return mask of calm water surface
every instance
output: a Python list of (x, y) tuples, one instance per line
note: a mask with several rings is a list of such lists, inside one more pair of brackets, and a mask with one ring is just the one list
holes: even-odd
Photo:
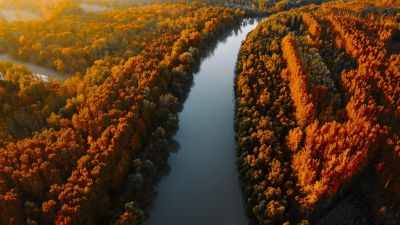
[(195, 75), (194, 84), (180, 114), (180, 128), (175, 138), (180, 143), (181, 147), (177, 153), (169, 157), (170, 172), (159, 184), (157, 189), (158, 195), (154, 202), (153, 207), (150, 211), (150, 216), (144, 225), (245, 225), (249, 223), (245, 213), (235, 162), (234, 117), (234, 70), (237, 56), (241, 43), (249, 32), (256, 27), (257, 21), (252, 24), (244, 24), (237, 33), (233, 32), (225, 41), (219, 43), (211, 56), (202, 61), (199, 72)]

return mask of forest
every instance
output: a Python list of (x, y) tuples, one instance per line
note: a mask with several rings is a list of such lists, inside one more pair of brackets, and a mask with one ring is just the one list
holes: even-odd
[[(235, 126), (237, 149), (233, 149), (246, 212), (252, 224), (268, 225), (349, 224), (399, 224), (400, 202), (400, 2), (396, 0), (340, 0), (336, 1), (314, 0), (210, 0), (191, 1), (91, 0), (0, 0), (0, 54), (24, 64), (0, 60), (0, 225), (41, 224), (78, 225), (105, 224), (136, 225), (145, 221), (154, 198), (153, 188), (168, 165), (168, 157), (174, 150), (171, 144), (179, 126), (179, 114), (194, 82), (194, 74), (205, 57), (212, 54), (212, 48), (230, 32), (237, 33), (245, 18), (264, 18), (242, 43), (237, 59), (234, 82)], [(67, 75), (65, 80), (47, 79), (23, 65), (40, 66)], [(9, 20), (2, 14), (2, 10), (26, 10), (39, 16), (31, 20)], [(100, 6), (100, 11), (86, 11), (82, 4)], [(352, 218), (340, 221), (340, 209)]]
[[(324, 220), (325, 215), (335, 213), (335, 205), (343, 206), (347, 196), (363, 193), (357, 200), (362, 209), (353, 221), (346, 221), (332, 224), (398, 224), (400, 188), (399, 154), (400, 116), (400, 34), (400, 11), (396, 2), (351, 1), (343, 3), (328, 3), (321, 6), (309, 6), (273, 15), (252, 31), (241, 47), (236, 69), (235, 89), (236, 97), (236, 123), (238, 146), (238, 164), (248, 211), (259, 224), (331, 224)], [(366, 221), (364, 215), (371, 215)]]
[(134, 6), (146, 5), (153, 3), (202, 3), (208, 6), (240, 7), (245, 10), (252, 9), (259, 10), (261, 16), (264, 12), (273, 13), (292, 8), (299, 7), (310, 4), (320, 4), (331, 0), (2, 0), (0, 3), (0, 9), (2, 8), (23, 9), (38, 13), (45, 18), (54, 18), (60, 15), (81, 14), (84, 10), (83, 4), (88, 4), (94, 6), (99, 6), (111, 11), (113, 9), (125, 9)]
[(99, 15), (71, 15), (42, 21), (2, 23), (1, 38), (3, 49), (19, 59), (74, 73), (64, 83), (54, 80), (47, 83), (36, 79), (25, 67), (8, 63), (0, 63), (0, 111), (1, 115), (0, 128), (0, 224), (95, 224), (104, 223), (127, 224), (138, 224), (145, 218), (141, 207), (149, 201), (147, 189), (154, 180), (157, 172), (165, 163), (169, 152), (166, 142), (177, 128), (177, 113), (181, 106), (180, 102), (191, 82), (193, 69), (207, 43), (220, 33), (238, 24), (244, 16), (244, 11), (220, 7), (206, 7), (201, 4), (157, 4), (135, 7), (124, 10), (117, 10)]

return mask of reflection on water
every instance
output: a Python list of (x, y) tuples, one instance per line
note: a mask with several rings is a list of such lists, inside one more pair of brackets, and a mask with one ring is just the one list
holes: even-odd
[(54, 79), (62, 81), (68, 78), (68, 74), (61, 73), (54, 70), (39, 66), (29, 63), (19, 61), (11, 59), (8, 54), (3, 54), (1, 55), (0, 56), (0, 61), (8, 61), (14, 64), (22, 64), (40, 79), (44, 81), (48, 81), (49, 80)]
[(4, 17), (8, 22), (19, 21), (39, 20), (43, 17), (39, 14), (32, 11), (21, 9), (0, 9), (0, 17)]
[(175, 138), (181, 145), (179, 152), (170, 156), (169, 163), (171, 169), (168, 176), (161, 180), (157, 189), (158, 195), (153, 204), (148, 220), (143, 225), (182, 225), (186, 224), (195, 225), (244, 225), (249, 223), (245, 213), (235, 162), (234, 117), (234, 70), (238, 53), (241, 43), (250, 31), (255, 28), (258, 22), (253, 20), (243, 24), (239, 29), (232, 32), (217, 45), (214, 51), (207, 52), (207, 57), (202, 62), (194, 79), (194, 84), (184, 105), (183, 111), (179, 114), (180, 122), (180, 128)]

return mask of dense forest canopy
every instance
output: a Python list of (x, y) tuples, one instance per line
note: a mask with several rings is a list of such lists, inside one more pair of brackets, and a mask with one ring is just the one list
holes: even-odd
[[(0, 54), (71, 75), (64, 81), (46, 80), (24, 66), (0, 61), (0, 224), (139, 224), (145, 217), (144, 208), (151, 200), (150, 189), (171, 151), (168, 144), (178, 125), (178, 114), (191, 84), (195, 67), (220, 35), (238, 25), (244, 17), (276, 12), (252, 31), (242, 45), (237, 61), (235, 83), (236, 111), (235, 125), (238, 145), (238, 166), (247, 210), (257, 224), (324, 224), (324, 216), (350, 192), (359, 191), (365, 193), (363, 214), (372, 214), (374, 221), (383, 224), (396, 224), (399, 220), (396, 214), (400, 189), (400, 0), (342, 0), (329, 2), (322, 0), (212, 0), (192, 1), (88, 0), (0, 0), (0, 18), (10, 11), (37, 13), (35, 19), (23, 19), (24, 15), (12, 19), (0, 19)], [(360, 214), (353, 223), (362, 223), (364, 217)], [(376, 194), (383, 193), (384, 200)]]
[[(239, 166), (248, 208), (260, 224), (305, 224), (321, 222), (321, 217), (333, 203), (341, 200), (349, 190), (363, 191), (365, 182), (371, 183), (374, 178), (381, 182), (372, 194), (363, 196), (363, 203), (368, 209), (366, 214), (374, 213), (376, 221), (380, 224), (397, 224), (398, 218), (388, 210), (384, 213), (378, 213), (379, 209), (385, 208), (394, 202), (380, 201), (375, 195), (379, 193), (393, 194), (397, 199), (400, 195), (399, 164), (400, 85), (399, 24), (400, 12), (397, 1), (352, 1), (344, 3), (328, 3), (321, 6), (310, 6), (272, 16), (257, 27), (248, 37), (241, 49), (236, 70), (236, 84), (237, 112), (236, 123), (239, 146)], [(357, 221), (343, 221), (350, 224), (357, 224)], [(364, 173), (368, 174), (365, 180)]]
[[(43, 20), (22, 23), (0, 20), (1, 29), (0, 34), (0, 53), (8, 53), (12, 58), (33, 63), (62, 72), (82, 72), (96, 60), (108, 55), (112, 56), (120, 56), (126, 59), (142, 50), (140, 46), (144, 44), (147, 37), (157, 30), (149, 31), (144, 27), (154, 28), (156, 22), (165, 19), (167, 15), (160, 15), (154, 21), (149, 16), (144, 18), (138, 7), (132, 7), (132, 1), (100, 1), (78, 0), (23, 0), (9, 1), (5, 0), (0, 6), (0, 16), (2, 8), (18, 8), (26, 10), (22, 14), (27, 10), (32, 10), (38, 12), (43, 16)], [(277, 1), (260, 8), (272, 10), (281, 10), (306, 4), (323, 2), (318, 0), (297, 0), (299, 1), (279, 2), (280, 5), (276, 7)], [(81, 7), (82, 3), (94, 4), (93, 7), (98, 6), (111, 7), (99, 13), (89, 13), (84, 11), (85, 7)], [(257, 8), (253, 3), (245, 2), (230, 3), (223, 1), (217, 2), (203, 2), (203, 4), (243, 6), (247, 4)], [(147, 33), (135, 36), (131, 35), (136, 31)], [(129, 21), (136, 21), (134, 25)], [(201, 4), (194, 0), (196, 4)], [(170, 13), (174, 13), (173, 9)]]
[(105, 12), (97, 15), (89, 14), (58, 15), (57, 19), (27, 22), (2, 23), (1, 37), (2, 51), (7, 52), (17, 58), (57, 69), (70, 71), (74, 75), (62, 83), (56, 81), (42, 82), (24, 67), (7, 63), (0, 63), (0, 115), (0, 224), (97, 224), (102, 220), (119, 224), (138, 224), (144, 217), (141, 207), (149, 201), (148, 186), (153, 182), (156, 173), (164, 164), (168, 155), (167, 140), (177, 128), (177, 113), (180, 108), (179, 99), (183, 98), (192, 78), (192, 70), (207, 43), (215, 39), (216, 35), (238, 24), (244, 16), (244, 11), (218, 7), (209, 7), (195, 3), (191, 4), (155, 4)]

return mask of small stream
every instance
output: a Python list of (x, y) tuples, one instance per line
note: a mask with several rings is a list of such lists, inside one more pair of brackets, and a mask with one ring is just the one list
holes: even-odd
[(1, 54), (0, 57), (0, 61), (8, 61), (14, 64), (19, 64), (23, 65), (28, 69), (40, 79), (44, 81), (48, 81), (54, 79), (61, 81), (63, 81), (69, 77), (68, 74), (58, 72), (54, 70), (33, 64), (20, 61), (12, 59), (8, 54)]
[(183, 111), (179, 114), (180, 128), (175, 137), (181, 146), (178, 152), (171, 155), (168, 162), (171, 168), (169, 174), (161, 180), (157, 188), (158, 195), (155, 200), (150, 211), (150, 217), (142, 224), (147, 225), (245, 225), (249, 223), (244, 207), (235, 160), (236, 156), (235, 145), (234, 120), (234, 70), (241, 43), (250, 31), (256, 27), (257, 23), (254, 19), (252, 22), (243, 23), (238, 31), (234, 31), (223, 41), (219, 43), (213, 53), (202, 61), (199, 72), (194, 75), (194, 84), (184, 105)]

